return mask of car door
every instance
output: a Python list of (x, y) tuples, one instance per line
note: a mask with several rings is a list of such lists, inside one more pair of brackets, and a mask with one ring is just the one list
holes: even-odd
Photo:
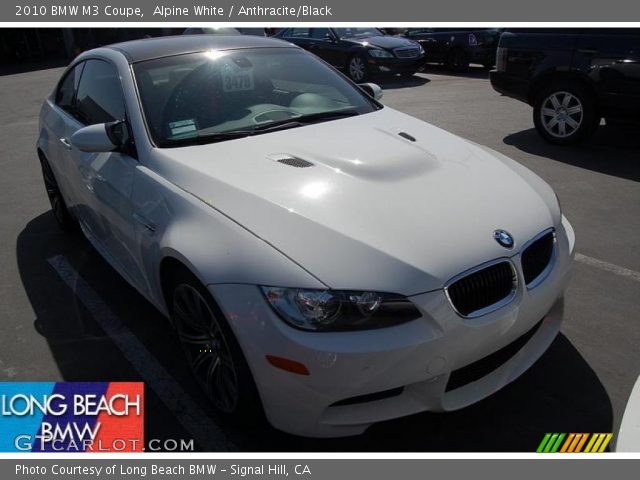
[(70, 163), (68, 157), (70, 147), (68, 140), (70, 125), (75, 124), (74, 113), (74, 104), (77, 88), (85, 62), (81, 62), (68, 70), (60, 81), (52, 98), (48, 102), (48, 107), (43, 118), (46, 145), (44, 149), (47, 160), (54, 172), (57, 181), (68, 208), (74, 209), (75, 204), (74, 185), (69, 182), (69, 171)]
[(289, 28), (283, 32), (281, 39), (282, 38), (308, 51), (311, 44), (311, 28)]
[(346, 64), (346, 60), (348, 48), (341, 44), (340, 39), (328, 28), (312, 28), (310, 33), (309, 50), (333, 66), (342, 67)]
[(600, 105), (606, 109), (605, 114), (640, 117), (640, 30), (624, 28), (612, 29), (586, 29), (578, 38), (574, 55), (573, 64), (574, 69), (587, 73), (597, 88)]
[[(82, 152), (69, 142), (70, 169), (76, 189), (78, 217), (95, 247), (109, 260), (116, 269), (135, 285), (140, 285), (141, 277), (134, 254), (131, 250), (133, 234), (132, 216), (133, 212), (131, 201), (134, 175), (137, 164), (133, 147), (119, 151), (95, 153)], [(75, 115), (75, 123), (68, 133), (70, 138), (75, 131), (84, 126), (126, 119), (126, 112), (122, 88), (117, 70), (111, 63), (100, 59), (92, 59), (86, 61), (77, 90), (74, 107)]]

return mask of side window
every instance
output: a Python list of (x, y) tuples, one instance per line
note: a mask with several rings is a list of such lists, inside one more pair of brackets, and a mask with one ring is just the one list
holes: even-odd
[(84, 61), (69, 71), (60, 83), (56, 92), (55, 99), (55, 103), (61, 108), (71, 113), (73, 112), (73, 103), (75, 99), (75, 95), (84, 65)]
[(311, 30), (311, 38), (320, 40), (324, 40), (332, 37), (329, 29), (327, 28), (314, 28), (312, 29)]
[(291, 38), (309, 38), (311, 29), (309, 28), (293, 28), (291, 29), (290, 29), (287, 36)]
[(124, 100), (121, 85), (115, 68), (107, 62), (99, 60), (88, 60), (82, 74), (76, 97), (75, 109), (79, 120), (87, 125), (110, 122), (117, 120), (123, 120), (125, 116)]

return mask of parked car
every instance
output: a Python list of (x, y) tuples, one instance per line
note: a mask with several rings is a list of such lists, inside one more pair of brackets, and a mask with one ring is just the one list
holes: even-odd
[(558, 144), (572, 144), (588, 138), (605, 118), (608, 123), (640, 121), (640, 29), (612, 28), (608, 29), (553, 29), (507, 32), (502, 35), (498, 49), (497, 70), (490, 73), (493, 88), (499, 92), (527, 103), (533, 107), (533, 120), (538, 133), (547, 141)]
[(71, 63), (41, 109), (37, 151), (53, 213), (64, 230), (77, 226), (112, 267), (171, 321), (195, 377), (217, 410), (245, 421), (264, 411), (273, 426), (294, 434), (326, 437), (359, 434), (375, 422), (425, 411), (451, 411), (479, 401), (517, 378), (540, 357), (558, 334), (563, 314), (563, 297), (574, 253), (575, 236), (551, 188), (531, 171), (501, 154), (458, 137), (378, 103), (382, 90), (371, 83), (360, 88), (310, 53), (288, 43), (265, 37), (194, 35), (133, 41), (84, 52)]
[(344, 70), (355, 82), (362, 82), (373, 74), (380, 73), (400, 74), (404, 76), (412, 76), (424, 66), (425, 53), (418, 43), (404, 38), (387, 35), (377, 28), (296, 28), (286, 28), (274, 36), (284, 39), (301, 47), (317, 55), (328, 63), (335, 67)]
[(407, 28), (402, 36), (419, 42), (427, 53), (427, 62), (444, 64), (452, 70), (461, 71), (468, 69), (470, 63), (482, 64), (486, 69), (495, 66), (496, 50), (501, 33), (500, 29), (456, 28)]

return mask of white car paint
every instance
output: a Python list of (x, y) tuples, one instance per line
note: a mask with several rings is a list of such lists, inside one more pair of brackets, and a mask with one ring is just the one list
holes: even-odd
[[(167, 256), (181, 261), (207, 286), (228, 320), (247, 360), (269, 421), (277, 428), (304, 436), (340, 436), (362, 433), (371, 423), (423, 411), (445, 411), (464, 407), (495, 392), (524, 372), (546, 350), (559, 330), (576, 237), (549, 186), (536, 175), (510, 159), (387, 107), (364, 115), (213, 144), (167, 149), (156, 148), (147, 134), (128, 60), (119, 51), (105, 48), (83, 53), (78, 59), (101, 58), (113, 64), (120, 74), (130, 126), (137, 143), (138, 159), (119, 152), (87, 153), (59, 142), (83, 126), (55, 106), (52, 95), (43, 105), (38, 146), (54, 169), (67, 204), (79, 218), (84, 233), (109, 263), (163, 313), (168, 313), (160, 281), (160, 264)], [(293, 329), (274, 313), (257, 286), (261, 285), (382, 291), (407, 295), (424, 316), (411, 322), (377, 330), (317, 333)], [(465, 271), (498, 258), (510, 259), (521, 279), (520, 252), (525, 243), (548, 228), (555, 228), (557, 240), (553, 269), (540, 285), (530, 290), (520, 285), (511, 303), (477, 319), (463, 318), (454, 311), (443, 289), (449, 280)], [(450, 372), (482, 358), (520, 337), (543, 318), (542, 326), (515, 356), (482, 379), (445, 393)], [(272, 367), (264, 356), (279, 355), (304, 363), (311, 373), (306, 377)], [(400, 396), (351, 405), (331, 406), (342, 399), (398, 388), (405, 387)], [(313, 163), (313, 168), (294, 168), (272, 160), (276, 154), (290, 154)], [(499, 227), (510, 232), (517, 242), (511, 251), (499, 246), (491, 235)], [(399, 135), (400, 131), (416, 138), (415, 143)]]
[(640, 376), (636, 381), (626, 406), (623, 416), (619, 432), (616, 441), (615, 452), (636, 452), (640, 451)]

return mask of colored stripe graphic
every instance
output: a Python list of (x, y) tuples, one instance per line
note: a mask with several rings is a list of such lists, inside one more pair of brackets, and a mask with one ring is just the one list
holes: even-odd
[(609, 433), (605, 435), (605, 438), (601, 445), (599, 451), (598, 449), (598, 453), (603, 453), (610, 442), (612, 438), (612, 433)]
[(587, 433), (582, 433), (581, 436), (582, 436), (574, 452), (575, 453), (579, 453), (581, 452), (583, 447), (589, 436), (589, 434)]
[(590, 439), (585, 448), (585, 453), (590, 453), (591, 449), (594, 444), (594, 443), (599, 436), (598, 434), (592, 434), (591, 438)]
[(536, 451), (538, 453), (543, 453), (546, 445), (549, 440), (552, 434), (548, 433), (543, 437), (543, 439), (538, 447)]
[(573, 441), (576, 435), (575, 433), (570, 433), (560, 451), (560, 453), (566, 453), (569, 447)]
[(538, 453), (603, 453), (613, 437), (612, 433), (595, 433), (591, 434), (587, 433), (546, 433), (543, 438), (536, 451)]

